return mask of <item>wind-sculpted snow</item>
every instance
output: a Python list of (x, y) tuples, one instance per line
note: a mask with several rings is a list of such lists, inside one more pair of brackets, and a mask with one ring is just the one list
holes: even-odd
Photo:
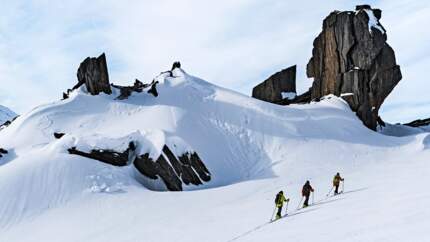
[[(165, 74), (156, 77), (158, 97), (145, 93), (134, 92), (126, 100), (116, 100), (120, 91), (112, 87), (112, 95), (90, 96), (83, 87), (71, 93), (68, 99), (38, 107), (20, 117), (0, 133), (0, 146), (10, 151), (0, 170), (0, 241), (30, 241), (48, 241), (227, 241), (242, 235), (238, 240), (265, 241), (288, 237), (293, 240), (316, 241), (330, 241), (334, 239), (345, 241), (367, 241), (377, 237), (378, 218), (388, 218), (381, 222), (396, 227), (395, 218), (407, 220), (414, 212), (409, 213), (408, 197), (410, 172), (420, 171), (413, 178), (428, 184), (427, 163), (422, 162), (429, 156), (428, 139), (423, 136), (391, 137), (374, 132), (366, 128), (343, 100), (333, 96), (324, 97), (321, 102), (302, 105), (280, 106), (264, 102), (221, 88), (189, 75), (177, 68), (171, 77)], [(165, 144), (176, 155), (196, 151), (210, 174), (210, 181), (197, 185), (183, 185), (183, 190), (193, 192), (154, 192), (146, 188), (165, 190), (159, 180), (142, 179), (141, 174), (135, 166), (129, 165), (119, 167), (68, 153), (71, 146), (89, 153), (92, 149), (125, 151), (131, 141), (140, 141), (136, 153), (156, 159), (169, 153), (163, 150)], [(346, 189), (357, 191), (346, 194), (338, 201), (317, 206), (315, 211), (309, 211), (248, 234), (251, 229), (267, 222), (273, 210), (274, 195), (281, 189), (291, 198), (290, 208), (300, 202), (300, 186), (309, 179), (316, 190), (316, 201), (324, 196), (330, 187), (332, 176), (338, 171), (347, 178)], [(414, 195), (411, 199), (422, 201), (412, 206), (417, 209), (426, 209), (429, 200), (426, 192), (420, 197), (421, 186), (413, 186)], [(422, 235), (429, 218), (418, 216), (423, 225), (416, 224), (415, 235)], [(327, 235), (334, 225), (345, 225), (340, 233)], [(394, 238), (406, 239), (397, 228), (388, 233)], [(395, 187), (395, 191), (383, 196), (388, 187)], [(396, 199), (404, 197), (405, 206), (396, 203)], [(303, 230), (306, 224), (313, 227), (312, 233)], [(182, 171), (181, 167), (170, 164), (175, 172)], [(65, 133), (60, 139), (54, 138), (54, 133)], [(368, 238), (361, 231), (373, 233), (374, 237)], [(392, 202), (384, 207), (386, 198)], [(348, 214), (349, 218), (335, 215)]]

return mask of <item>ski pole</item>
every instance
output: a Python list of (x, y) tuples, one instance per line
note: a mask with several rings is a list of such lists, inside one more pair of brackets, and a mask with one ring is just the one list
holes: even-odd
[(272, 221), (276, 211), (277, 207), (275, 204), (275, 208), (270, 219), (270, 221)]
[(330, 190), (327, 194), (326, 197), (328, 197), (332, 191), (334, 187), (333, 185)]
[(296, 210), (298, 210), (300, 207), (304, 198), (304, 196), (302, 196), (302, 199), (301, 199), (299, 204)]
[(344, 191), (344, 181), (342, 181), (342, 194)]
[(285, 213), (287, 216), (288, 210), (288, 206), (289, 202), (286, 203), (286, 208)]
[(312, 192), (312, 204), (314, 204), (314, 192)]

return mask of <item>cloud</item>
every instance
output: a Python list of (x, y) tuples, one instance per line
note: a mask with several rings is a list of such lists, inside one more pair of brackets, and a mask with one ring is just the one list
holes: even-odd
[[(137, 1), (66, 1), (58, 2), (36, 0), (23, 3), (9, 1), (3, 8), (4, 14), (0, 15), (0, 102), (22, 113), (38, 104), (56, 100), (61, 96), (61, 92), (75, 83), (77, 67), (84, 58), (106, 52), (112, 82), (127, 84), (136, 78), (149, 81), (158, 73), (169, 68), (173, 61), (180, 60), (187, 72), (219, 85), (249, 94), (252, 87), (277, 71), (290, 65), (298, 64), (298, 90), (305, 91), (313, 81), (305, 77), (305, 66), (311, 54), (313, 40), (320, 31), (323, 18), (334, 9), (344, 10), (353, 9), (357, 1), (295, 1), (273, 0), (264, 1), (250, 0), (230, 1), (226, 0), (212, 1), (187, 0), (181, 1), (151, 0)], [(371, 4), (384, 10), (382, 22), (388, 30), (388, 38), (395, 50), (405, 78), (387, 100), (387, 108), (410, 103), (411, 97), (418, 93), (420, 103), (430, 100), (425, 94), (424, 69), (429, 64), (428, 51), (429, 34), (420, 30), (422, 25), (429, 22), (429, 3), (394, 1), (376, 1)], [(383, 117), (389, 121), (396, 121), (402, 118), (383, 109)]]

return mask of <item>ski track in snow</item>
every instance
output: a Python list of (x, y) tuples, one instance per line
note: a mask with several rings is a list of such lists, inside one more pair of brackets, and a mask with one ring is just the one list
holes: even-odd
[[(335, 196), (334, 195), (328, 196), (326, 196), (323, 198), (314, 203), (312, 203), (309, 207), (305, 208), (301, 208), (303, 200), (302, 201), (299, 205), (299, 207), (294, 210), (290, 213), (288, 213), (288, 210), (284, 211), (288, 214), (287, 215), (283, 215), (280, 219), (277, 219), (273, 220), (273, 215), (269, 222), (260, 225), (230, 240), (227, 242), (236, 241), (246, 236), (250, 235), (250, 234), (271, 224), (271, 223), (278, 222), (281, 220), (302, 214), (311, 212), (318, 209), (316, 206), (323, 205), (326, 203), (330, 203), (335, 202), (338, 200), (345, 199), (339, 196), (354, 192), (365, 190), (365, 188), (361, 188), (363, 189), (358, 189), (350, 191), (343, 192), (343, 190), (339, 195)], [(335, 199), (330, 199), (332, 198), (337, 198)]]

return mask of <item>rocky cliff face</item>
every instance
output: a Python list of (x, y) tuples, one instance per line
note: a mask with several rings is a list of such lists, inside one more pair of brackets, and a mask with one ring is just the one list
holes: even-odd
[(275, 103), (281, 103), (285, 99), (294, 99), (296, 92), (296, 67), (295, 65), (276, 73), (260, 84), (253, 88), (252, 97), (265, 101)]
[(323, 21), (323, 30), (314, 41), (312, 57), (307, 65), (307, 76), (315, 78), (311, 90), (311, 98), (316, 99), (329, 94), (333, 94), (343, 97), (367, 127), (376, 130), (379, 109), (385, 99), (402, 78), (400, 68), (396, 63), (394, 51), (386, 42), (387, 38), (385, 28), (380, 24), (381, 10), (372, 8), (367, 5), (357, 6), (356, 11), (333, 12)]

